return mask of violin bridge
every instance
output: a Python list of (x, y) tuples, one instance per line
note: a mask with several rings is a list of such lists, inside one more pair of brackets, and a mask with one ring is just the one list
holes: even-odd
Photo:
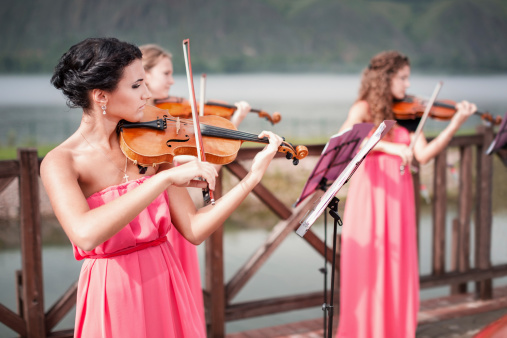
[(177, 136), (179, 134), (180, 126), (180, 119), (178, 116), (176, 119), (176, 132)]

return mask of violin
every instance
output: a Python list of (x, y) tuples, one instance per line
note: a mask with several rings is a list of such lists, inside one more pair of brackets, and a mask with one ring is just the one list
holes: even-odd
[[(428, 101), (409, 95), (407, 95), (404, 99), (395, 101), (392, 108), (394, 116), (397, 120), (405, 120), (414, 119), (422, 116), (428, 103)], [(457, 110), (455, 106), (457, 102), (450, 100), (440, 100), (434, 102), (429, 113), (429, 117), (438, 120), (448, 120), (453, 117)], [(482, 119), (487, 121), (496, 125), (500, 124), (503, 119), (499, 116), (493, 117), (490, 113), (477, 111), (474, 114), (480, 115)]]
[[(170, 97), (169, 99), (155, 100), (155, 106), (162, 109), (167, 109), (173, 117), (178, 117), (187, 118), (191, 117), (192, 113), (191, 107), (189, 102), (184, 102), (182, 98), (176, 99)], [(229, 119), (232, 117), (237, 108), (235, 105), (211, 101), (204, 102), (204, 116), (209, 115), (214, 115)], [(273, 125), (281, 121), (281, 117), (280, 113), (274, 112), (271, 117), (268, 112), (258, 109), (251, 109), (249, 113), (257, 113), (260, 118), (266, 118)]]
[[(172, 163), (174, 156), (183, 155), (197, 156), (197, 147), (192, 120), (173, 116), (166, 110), (147, 105), (144, 110), (144, 116), (140, 122), (130, 122), (123, 120), (118, 124), (118, 131), (120, 135), (120, 147), (125, 155), (136, 164), (143, 166), (154, 166), (161, 163)], [(231, 121), (215, 115), (201, 116), (199, 123), (206, 160), (211, 163), (223, 165), (230, 163), (235, 159), (241, 145), (245, 141), (268, 144), (269, 138), (260, 138), (255, 134), (238, 131)], [(286, 159), (292, 159), (294, 165), (298, 164), (300, 160), (308, 155), (308, 150), (305, 146), (301, 145), (295, 147), (290, 143), (283, 141), (279, 147), (278, 151), (286, 154)]]

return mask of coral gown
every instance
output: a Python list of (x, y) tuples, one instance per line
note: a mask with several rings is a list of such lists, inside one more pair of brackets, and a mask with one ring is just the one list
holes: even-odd
[(203, 319), (203, 326), (205, 326), (205, 318), (203, 296), (201, 281), (200, 269), (198, 256), (197, 247), (187, 240), (174, 228), (167, 235), (169, 243), (171, 243), (173, 249), (180, 261), (184, 273), (186, 277), (193, 295), (194, 299)]
[[(400, 172), (401, 158), (381, 152), (371, 152), (357, 170), (351, 180), (344, 212), (342, 235), (340, 271), (340, 313), (337, 337), (342, 338), (347, 337), (354, 338), (371, 337), (402, 338), (415, 337), (419, 304), (419, 283), (416, 236), (416, 219), (412, 178), (408, 169), (403, 176)], [(409, 133), (405, 128), (395, 127), (391, 135), (387, 135), (384, 140), (406, 144), (410, 143)]]
[[(74, 253), (77, 260), (86, 258), (81, 269), (78, 286), (75, 327), (75, 337), (150, 337), (205, 337), (204, 321), (199, 307), (194, 298), (178, 258), (166, 236), (173, 230), (169, 210), (167, 193), (163, 193), (117, 234), (93, 250), (86, 252), (74, 246)], [(91, 210), (115, 199), (143, 183), (146, 176), (136, 180), (107, 188), (90, 196), (87, 200)]]

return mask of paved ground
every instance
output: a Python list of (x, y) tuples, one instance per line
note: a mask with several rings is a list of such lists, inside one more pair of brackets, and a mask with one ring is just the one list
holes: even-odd
[(439, 321), (434, 323), (430, 323), (419, 325), (417, 330), (416, 337), (419, 338), (432, 338), (436, 337), (443, 338), (464, 338), (473, 337), (484, 327), (490, 323), (507, 314), (507, 308), (503, 308), (498, 310), (451, 319)]
[[(457, 317), (450, 319), (441, 319), (431, 322), (427, 320), (423, 323), (418, 325), (416, 334), (416, 338), (472, 338), (482, 329), (486, 326), (507, 314), (507, 306), (490, 311), (475, 313), (470, 315)], [(235, 333), (227, 334), (227, 338), (294, 338), (320, 338), (324, 336), (322, 318), (266, 328)], [(335, 321), (333, 336), (335, 336), (336, 328), (338, 323)], [(478, 309), (478, 307), (472, 305), (470, 308)]]

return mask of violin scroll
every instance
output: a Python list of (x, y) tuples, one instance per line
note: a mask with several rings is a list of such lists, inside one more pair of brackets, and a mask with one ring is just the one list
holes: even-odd
[(308, 154), (308, 150), (306, 146), (300, 145), (299, 145), (295, 147), (291, 144), (287, 142), (283, 141), (278, 150), (280, 152), (285, 152), (286, 154), (286, 158), (290, 160), (291, 158), (294, 166), (299, 164), (299, 160), (305, 158)]
[(502, 117), (498, 115), (495, 117), (493, 117), (490, 113), (484, 112), (486, 113), (482, 113), (481, 116), (482, 119), (491, 123), (494, 125), (500, 125), (502, 121)]
[(281, 121), (281, 114), (278, 112), (274, 112), (271, 117), (267, 112), (266, 112), (262, 110), (253, 110), (253, 112), (257, 112), (259, 116), (259, 117), (263, 117), (267, 120), (273, 125)]

